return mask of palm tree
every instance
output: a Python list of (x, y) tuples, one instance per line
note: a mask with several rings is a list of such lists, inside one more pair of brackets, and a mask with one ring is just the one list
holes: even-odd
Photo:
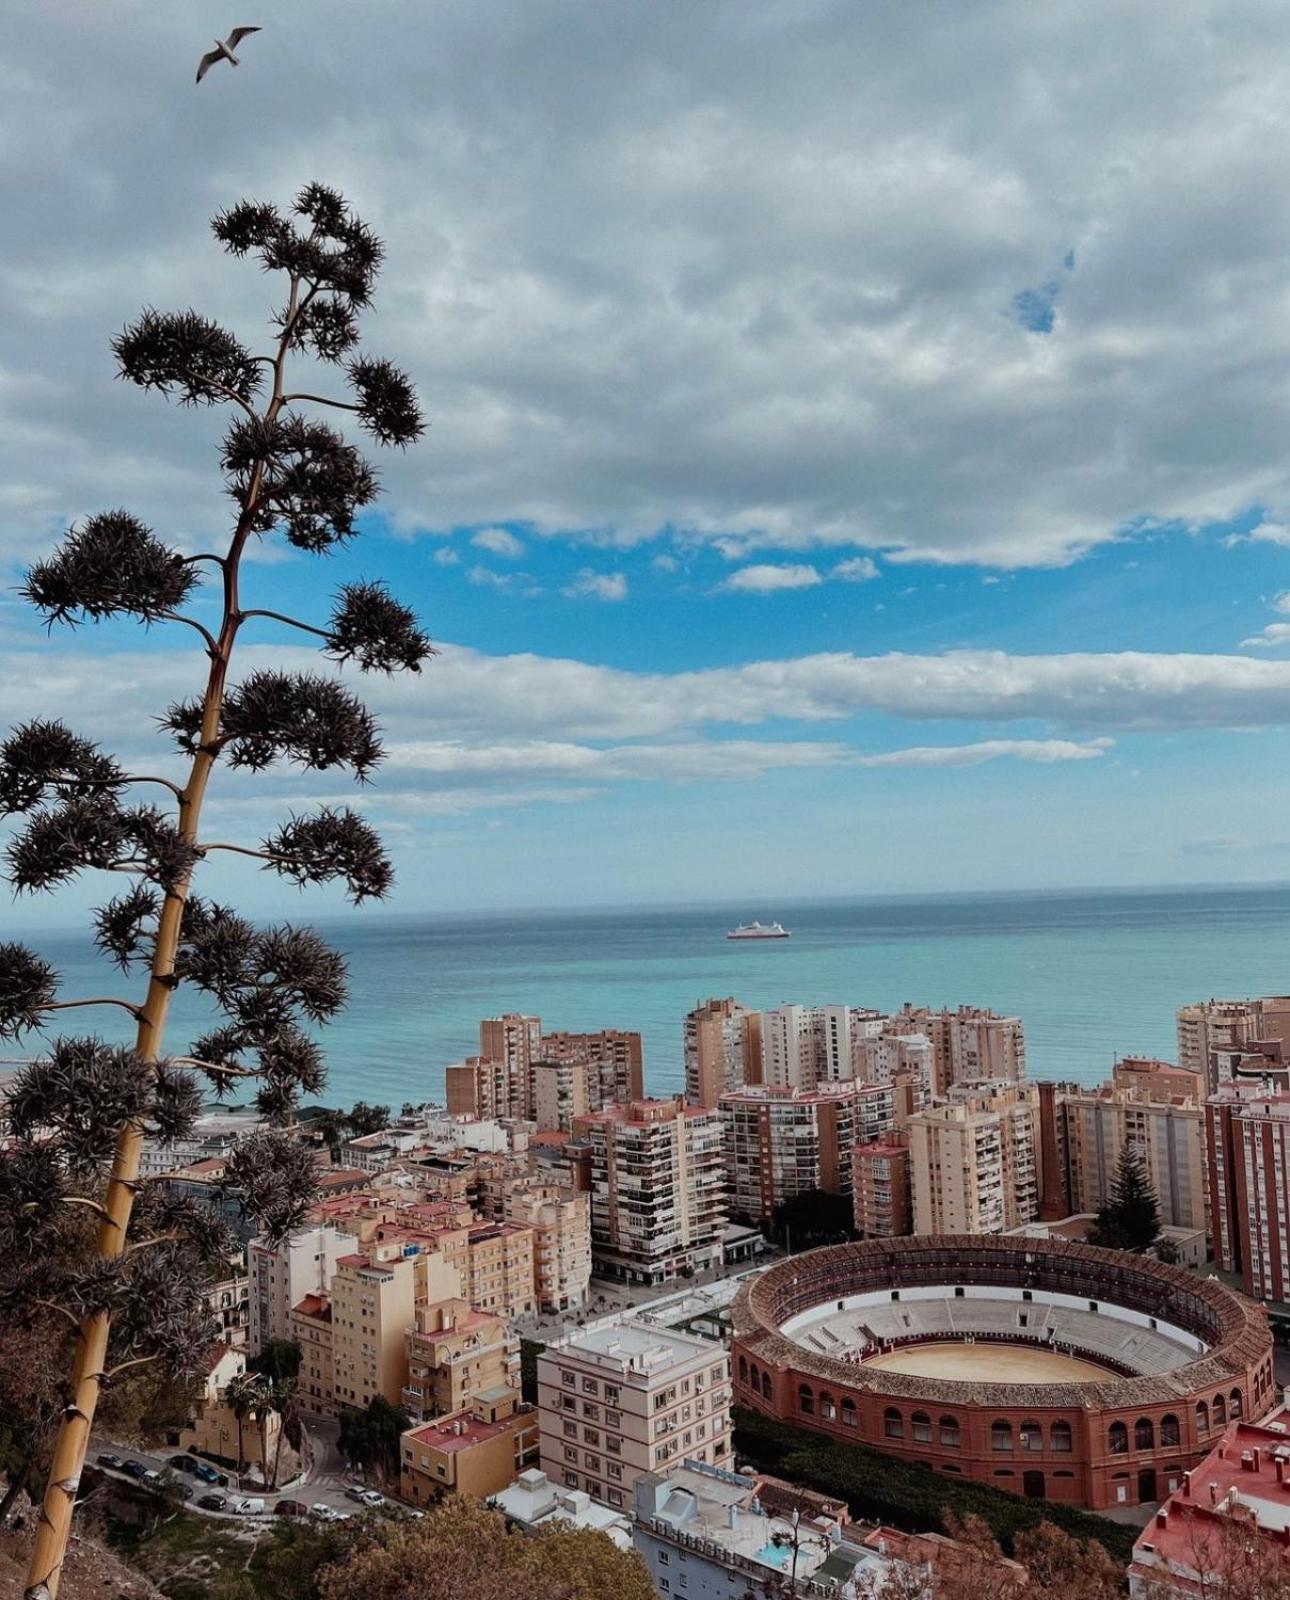
[(290, 1431), (299, 1436), (297, 1400), (298, 1380), (294, 1377), (283, 1376), (271, 1381), (269, 1387), (269, 1397), (272, 1408), (278, 1415), (280, 1424), (276, 1438), (271, 1478), (267, 1487), (273, 1490), (277, 1486), (281, 1449), (284, 1435)]
[(224, 1400), (236, 1419), (238, 1432), (238, 1450), (237, 1471), (241, 1472), (245, 1463), (244, 1440), (243, 1430), (245, 1420), (254, 1409), (259, 1389), (259, 1380), (255, 1375), (243, 1373), (231, 1380), (224, 1391)]

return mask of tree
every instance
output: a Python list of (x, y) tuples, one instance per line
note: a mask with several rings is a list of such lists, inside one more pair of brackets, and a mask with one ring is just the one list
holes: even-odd
[(254, 1412), (259, 1396), (260, 1385), (256, 1375), (244, 1373), (232, 1378), (224, 1390), (223, 1398), (236, 1420), (238, 1433), (237, 1470), (240, 1474), (245, 1465), (244, 1432), (245, 1421)]
[[(318, 404), (350, 412), (380, 444), (407, 446), (424, 428), (411, 383), (391, 362), (357, 355), (358, 314), (370, 304), (384, 249), (336, 192), (311, 183), (287, 211), (244, 200), (214, 218), (215, 236), (234, 257), (252, 253), (285, 284), (271, 354), (254, 354), (231, 332), (195, 312), (144, 312), (112, 341), (120, 376), (189, 407), (230, 407), (220, 460), (234, 519), (223, 549), (183, 555), (124, 509), (99, 512), (70, 528), (53, 555), (28, 569), (22, 593), (51, 626), (129, 618), (146, 627), (175, 622), (194, 633), (207, 662), (201, 692), (171, 705), (159, 720), (185, 762), (182, 780), (132, 771), (60, 722), (35, 719), (0, 743), (0, 815), (20, 819), (6, 850), (6, 874), (18, 895), (55, 889), (89, 870), (125, 874), (130, 885), (93, 914), (96, 942), (123, 970), (146, 969), (145, 995), (60, 999), (54, 968), (20, 943), (0, 944), (0, 1037), (17, 1038), (71, 1007), (105, 1005), (125, 1010), (137, 1028), (131, 1049), (92, 1036), (53, 1038), (45, 1057), (19, 1072), (5, 1107), (0, 1175), (0, 1321), (27, 1324), (39, 1306), (55, 1305), (77, 1331), (77, 1349), (30, 1570), (31, 1594), (54, 1600), (101, 1383), (137, 1362), (157, 1360), (179, 1373), (197, 1362), (212, 1332), (201, 1292), (201, 1263), (227, 1254), (229, 1242), (210, 1209), (138, 1181), (143, 1138), (181, 1138), (201, 1107), (203, 1078), (221, 1095), (245, 1079), (272, 1126), (234, 1152), (223, 1181), (270, 1236), (281, 1237), (302, 1217), (316, 1182), (311, 1152), (285, 1135), (301, 1093), (316, 1094), (325, 1079), (321, 1051), (304, 1029), (332, 1017), (346, 1001), (346, 963), (310, 930), (289, 924), (259, 929), (228, 906), (192, 893), (196, 871), (222, 850), (250, 856), (294, 884), (341, 882), (354, 903), (387, 895), (393, 873), (375, 831), (353, 810), (328, 806), (287, 820), (256, 848), (210, 838), (201, 826), (204, 801), (217, 765), (258, 773), (281, 761), (312, 772), (345, 769), (366, 782), (383, 756), (378, 731), (364, 704), (331, 673), (257, 669), (234, 681), (235, 647), (245, 625), (287, 625), (319, 639), (332, 664), (380, 671), (419, 670), (433, 650), (413, 615), (377, 581), (344, 584), (323, 626), (247, 605), (242, 568), (249, 545), (275, 532), (298, 550), (322, 555), (356, 537), (356, 515), (378, 495), (376, 476), (359, 451), (311, 411)], [(224, 1020), (181, 1055), (164, 1054), (171, 997), (182, 983), (205, 992)], [(351, 399), (320, 397), (287, 381), (289, 360), (303, 356), (345, 366)], [(95, 1251), (87, 1267), (67, 1247), (68, 1219), (85, 1209), (99, 1222)], [(219, 616), (212, 630), (187, 612), (205, 565), (213, 571)], [(137, 801), (139, 791), (160, 792), (161, 806)]]
[(272, 1381), (298, 1378), (302, 1360), (302, 1351), (298, 1342), (290, 1339), (272, 1339), (265, 1343), (258, 1354), (250, 1358), (247, 1364), (249, 1371), (262, 1375)]
[(1098, 1212), (1089, 1236), (1090, 1243), (1104, 1247), (1141, 1253), (1153, 1246), (1160, 1233), (1159, 1203), (1145, 1165), (1135, 1146), (1128, 1143), (1122, 1145), (1109, 1197)]
[(616, 1600), (655, 1600), (647, 1571), (637, 1554), (619, 1549), (603, 1532), (565, 1527), (545, 1527), (532, 1536), (509, 1531), (502, 1515), (478, 1502), (454, 1497), (428, 1511), (423, 1521), (394, 1525), (319, 1574), (320, 1600), (459, 1600), (463, 1595), (475, 1600), (601, 1600), (608, 1594)]
[(374, 1468), (383, 1475), (397, 1474), (399, 1467), (399, 1442), (402, 1435), (411, 1425), (411, 1418), (401, 1407), (393, 1406), (383, 1395), (375, 1395), (365, 1408), (343, 1407), (339, 1415), (338, 1448), (343, 1458), (360, 1470)]
[(386, 1105), (371, 1105), (362, 1101), (357, 1101), (345, 1116), (345, 1123), (351, 1137), (358, 1137), (382, 1131), (390, 1125), (390, 1107)]
[(775, 1207), (772, 1226), (776, 1236), (794, 1250), (855, 1238), (852, 1198), (820, 1190), (814, 1190), (791, 1196)]

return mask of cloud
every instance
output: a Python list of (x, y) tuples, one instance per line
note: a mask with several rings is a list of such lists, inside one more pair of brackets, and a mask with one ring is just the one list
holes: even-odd
[(437, 565), (450, 566), (459, 564), (460, 560), (459, 554), (449, 546), (441, 546), (434, 551), (433, 558)]
[(623, 573), (601, 574), (589, 569), (582, 569), (572, 581), (562, 591), (567, 597), (587, 597), (609, 602), (617, 602), (625, 600), (628, 594), (628, 581)]
[(490, 587), (504, 593), (513, 593), (525, 598), (536, 598), (544, 592), (532, 574), (515, 572), (501, 573), (476, 563), (467, 572), (468, 581), (475, 586)]
[(1274, 623), (1265, 626), (1261, 633), (1241, 640), (1241, 648), (1275, 648), (1290, 642), (1290, 623)]
[(654, 570), (665, 573), (674, 573), (679, 569), (680, 563), (673, 555), (662, 553), (654, 556), (650, 562)]
[(829, 576), (833, 580), (851, 583), (860, 583), (875, 579), (880, 576), (878, 566), (869, 557), (855, 557), (840, 562), (831, 569)]
[(407, 741), (391, 746), (387, 766), (391, 774), (417, 773), (433, 781), (490, 782), (499, 778), (576, 778), (586, 781), (658, 781), (687, 782), (754, 778), (774, 769), (808, 769), (853, 764), (854, 752), (842, 742), (753, 741), (733, 739), (662, 744), (638, 744), (602, 748), (569, 742), (530, 740), (498, 744), (473, 744), (454, 741)]
[[(380, 457), (388, 504), (405, 529), (515, 524), (622, 545), (675, 532), (763, 551), (865, 550), (1006, 568), (1060, 565), (1148, 518), (1193, 527), (1266, 507), (1259, 539), (1289, 539), (1290, 323), (1280, 317), (1290, 206), (1277, 163), (1290, 131), (1284, 76), (1290, 14), (1278, 0), (1246, 0), (1216, 29), (1211, 0), (1132, 8), (1116, 4), (860, 7), (837, 0), (757, 8), (736, 0), (663, 10), (612, 0), (575, 26), (565, 0), (509, 0), (420, 10), (316, 0), (284, 74), (263, 53), (199, 99), (175, 64), (192, 50), (190, 7), (158, 8), (147, 30), (120, 30), (94, 0), (35, 7), (6, 52), (8, 222), (0, 312), (0, 539), (15, 560), (73, 514), (125, 503), (160, 529), (222, 527), (226, 509), (209, 463), (222, 423), (115, 384), (105, 341), (142, 303), (196, 305), (254, 336), (273, 297), (259, 273), (216, 252), (204, 220), (243, 189), (280, 200), (317, 172), (346, 187), (390, 246), (371, 344), (410, 367), (433, 425), (423, 447)], [(1006, 312), (1019, 288), (1052, 280), (1054, 255), (1074, 245), (1080, 266), (1062, 282), (1059, 319), (1039, 338)], [(1124, 93), (1122, 61), (1134, 62), (1134, 93)]]
[(1264, 519), (1247, 533), (1229, 535), (1223, 541), (1226, 547), (1231, 548), (1248, 542), (1269, 543), (1284, 548), (1290, 548), (1290, 524), (1280, 521)]
[(731, 574), (720, 587), (730, 591), (766, 594), (817, 586), (824, 580), (814, 565), (805, 564), (785, 565), (759, 564), (742, 568)]
[(914, 747), (857, 758), (856, 765), (872, 768), (905, 767), (930, 768), (969, 767), (1004, 758), (1043, 764), (1098, 759), (1115, 745), (1110, 738), (1100, 738), (1084, 743), (1061, 740), (989, 740), (961, 746), (932, 746)]
[(470, 542), (473, 547), (507, 559), (517, 559), (524, 554), (525, 546), (521, 541), (506, 529), (501, 527), (490, 527), (479, 531), (471, 537)]

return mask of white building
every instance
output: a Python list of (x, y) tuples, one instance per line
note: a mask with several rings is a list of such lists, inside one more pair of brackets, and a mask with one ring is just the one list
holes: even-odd
[(249, 1354), (258, 1354), (270, 1340), (291, 1338), (291, 1309), (308, 1294), (328, 1293), (339, 1258), (355, 1250), (355, 1236), (326, 1224), (303, 1229), (275, 1245), (264, 1239), (252, 1240), (247, 1251), (250, 1285)]
[(599, 1503), (582, 1491), (562, 1488), (555, 1484), (539, 1468), (529, 1468), (523, 1472), (505, 1489), (490, 1497), (490, 1503), (503, 1512), (508, 1519), (526, 1531), (537, 1531), (545, 1527), (559, 1525), (605, 1533), (621, 1550), (632, 1549), (631, 1518), (626, 1514)]

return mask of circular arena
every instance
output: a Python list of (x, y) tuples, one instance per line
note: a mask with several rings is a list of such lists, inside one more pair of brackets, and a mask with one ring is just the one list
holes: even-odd
[(907, 1458), (934, 1471), (975, 1479), (1021, 1494), (1096, 1509), (1155, 1502), (1174, 1490), (1234, 1418), (1262, 1416), (1276, 1399), (1270, 1331), (1264, 1309), (1216, 1281), (1144, 1258), (1066, 1241), (997, 1236), (905, 1237), (828, 1247), (778, 1262), (741, 1290), (732, 1307), (735, 1400), (750, 1409)]

